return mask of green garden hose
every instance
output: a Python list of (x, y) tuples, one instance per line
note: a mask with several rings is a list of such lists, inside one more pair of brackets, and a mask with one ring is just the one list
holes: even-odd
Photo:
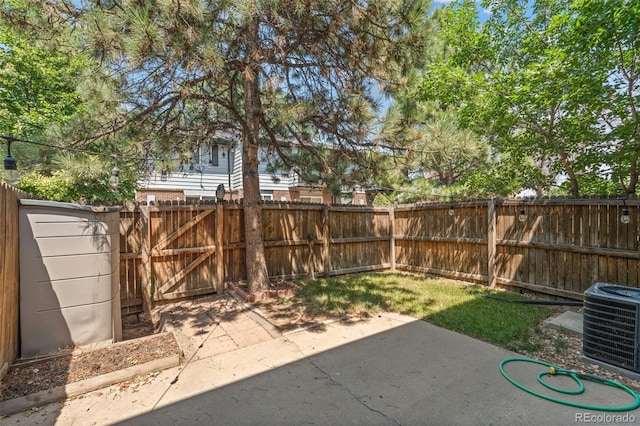
[[(526, 358), (515, 357), (503, 360), (500, 364), (500, 372), (508, 381), (520, 389), (528, 393), (543, 399), (557, 403), (574, 407), (590, 410), (612, 412), (630, 411), (640, 407), (640, 396), (633, 390), (618, 382), (594, 375), (571, 370), (566, 370), (547, 362)], [(562, 394), (575, 395), (583, 393), (585, 389), (582, 380), (587, 380), (592, 382), (609, 386), (623, 390), (634, 398), (635, 403), (625, 406), (615, 407), (597, 406), (578, 403), (566, 400), (559, 399), (537, 392), (517, 382), (506, 373), (504, 369), (505, 365), (512, 362), (524, 362), (538, 364), (548, 367), (550, 371), (543, 371), (537, 374), (538, 383), (549, 389)], [(550, 375), (561, 375), (571, 377), (578, 385), (578, 390), (572, 390), (560, 389), (545, 382), (544, 377)]]

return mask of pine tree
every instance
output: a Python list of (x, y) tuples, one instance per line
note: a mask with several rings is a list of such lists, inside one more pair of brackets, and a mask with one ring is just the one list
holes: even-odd
[(316, 154), (325, 177), (336, 172), (317, 146), (326, 145), (346, 153), (354, 164), (369, 164), (371, 149), (376, 147), (373, 122), (378, 116), (378, 87), (399, 83), (398, 76), (411, 65), (423, 46), (428, 3), (423, 0), (383, 0), (372, 2), (353, 0), (121, 0), (78, 2), (67, 0), (49, 0), (39, 5), (62, 24), (72, 22), (83, 35), (90, 52), (103, 64), (108, 79), (117, 83), (123, 102), (121, 106), (122, 119), (110, 123), (110, 131), (120, 131), (131, 126), (148, 134), (149, 149), (186, 150), (221, 131), (240, 136), (242, 146), (247, 278), (251, 292), (269, 286), (263, 243), (258, 166), (258, 147), (266, 147), (279, 153), (282, 161), (292, 167), (296, 158), (279, 149), (281, 141), (294, 141), (298, 149)]

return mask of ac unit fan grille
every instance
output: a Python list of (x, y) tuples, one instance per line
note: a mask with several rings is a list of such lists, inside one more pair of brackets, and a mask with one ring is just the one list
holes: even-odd
[(638, 370), (637, 349), (637, 331), (638, 305), (621, 303), (613, 300), (585, 295), (583, 321), (583, 352), (585, 356), (627, 369)]

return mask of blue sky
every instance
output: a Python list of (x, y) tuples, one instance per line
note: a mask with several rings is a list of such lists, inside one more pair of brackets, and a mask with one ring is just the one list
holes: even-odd
[[(489, 18), (491, 13), (489, 9), (483, 8), (480, 0), (476, 0), (475, 2), (478, 8), (479, 12), (479, 18), (481, 22)], [(455, 2), (455, 0), (432, 0), (432, 8), (439, 7), (450, 4)]]

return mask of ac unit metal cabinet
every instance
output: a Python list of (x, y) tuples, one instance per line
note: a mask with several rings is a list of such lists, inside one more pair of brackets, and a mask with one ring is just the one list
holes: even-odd
[[(631, 372), (640, 374), (640, 326), (640, 289), (598, 282), (585, 291), (583, 321), (583, 355), (586, 360), (608, 367), (627, 375)], [(637, 377), (637, 374), (630, 374)]]

